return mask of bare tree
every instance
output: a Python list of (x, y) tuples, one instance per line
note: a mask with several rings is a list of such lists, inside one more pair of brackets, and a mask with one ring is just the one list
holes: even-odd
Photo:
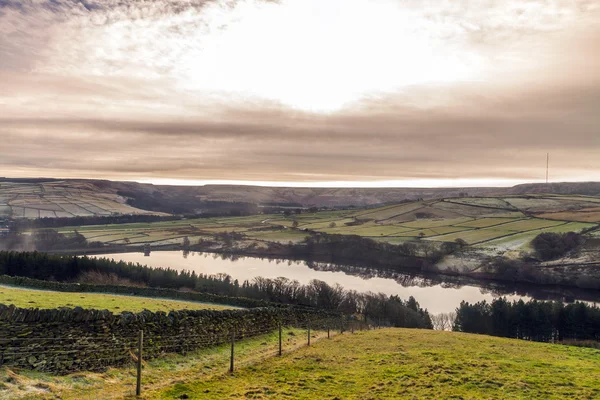
[(447, 313), (441, 313), (436, 315), (432, 315), (431, 318), (432, 323), (435, 330), (448, 331), (452, 330), (456, 316), (456, 312), (449, 312)]
[(338, 309), (344, 300), (345, 292), (342, 286), (338, 284), (331, 286), (325, 282), (313, 278), (309, 283), (307, 287), (308, 294), (311, 298), (314, 305), (328, 309)]

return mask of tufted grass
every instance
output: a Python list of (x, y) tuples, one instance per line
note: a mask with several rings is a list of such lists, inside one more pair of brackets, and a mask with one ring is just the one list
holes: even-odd
[(179, 383), (165, 389), (147, 394), (146, 399), (365, 399), (600, 399), (600, 351), (596, 350), (467, 334), (405, 329), (385, 329), (348, 334), (319, 342), (309, 348), (303, 348), (294, 353), (239, 370), (234, 375)]
[[(306, 347), (305, 331), (284, 329), (284, 357), (273, 357), (277, 347), (277, 335), (271, 334), (246, 340), (236, 346), (236, 372), (232, 375), (227, 374), (229, 345), (195, 352), (187, 356), (171, 355), (144, 363), (142, 400), (168, 399), (465, 399), (600, 399), (600, 350), (531, 342), (469, 334), (407, 329), (383, 329), (334, 336), (328, 341), (323, 332), (313, 333), (315, 339), (310, 347)], [(135, 370), (132, 366), (112, 368), (103, 373), (78, 373), (60, 377), (28, 371), (16, 372), (0, 368), (0, 399), (134, 399)]]
[(174, 310), (181, 310), (185, 309), (196, 310), (209, 309), (216, 310), (231, 309), (236, 307), (199, 302), (171, 300), (166, 299), (145, 297), (94, 293), (60, 292), (20, 288), (0, 285), (0, 303), (8, 305), (13, 304), (18, 307), (25, 308), (33, 308), (50, 309), (60, 307), (80, 307), (90, 309), (108, 310), (117, 313), (126, 311), (131, 312), (139, 312), (144, 310), (168, 312)]
[[(48, 400), (52, 399), (73, 400), (92, 400), (135, 399), (136, 370), (132, 361), (131, 365), (117, 368), (110, 368), (104, 372), (79, 372), (64, 376), (55, 376), (51, 374), (25, 370), (13, 371), (7, 368), (0, 368), (0, 399)], [(230, 349), (230, 345), (226, 344), (218, 347), (191, 352), (185, 356), (176, 354), (166, 354), (162, 357), (144, 362), (142, 399), (159, 398), (164, 388), (201, 379), (221, 378), (228, 375)], [(278, 346), (278, 333), (271, 333), (241, 341), (236, 344), (235, 357), (236, 369), (250, 366), (274, 359)], [(297, 329), (287, 329), (283, 328), (283, 353), (289, 353), (306, 346), (306, 331)], [(326, 332), (313, 332), (311, 335), (313, 344), (326, 337)]]

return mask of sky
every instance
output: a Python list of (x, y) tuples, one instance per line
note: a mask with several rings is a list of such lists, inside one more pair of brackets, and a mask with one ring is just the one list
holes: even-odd
[(173, 184), (242, 183), (311, 186), (501, 186), (545, 180), (547, 152), (550, 156), (550, 181), (600, 181), (600, 1), (584, 0), (75, 0), (0, 0), (0, 177), (96, 178)]

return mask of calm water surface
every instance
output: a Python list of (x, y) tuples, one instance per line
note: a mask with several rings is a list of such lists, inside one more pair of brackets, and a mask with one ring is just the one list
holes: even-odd
[[(408, 285), (405, 281), (400, 284), (398, 279), (379, 277), (351, 275), (342, 271), (328, 271), (311, 269), (308, 263), (303, 261), (273, 260), (245, 257), (236, 260), (224, 259), (220, 255), (212, 253), (191, 253), (185, 257), (181, 251), (157, 251), (146, 257), (140, 253), (124, 253), (99, 255), (94, 257), (112, 259), (143, 264), (153, 267), (166, 267), (177, 270), (186, 270), (204, 274), (212, 274), (225, 273), (242, 282), (259, 276), (269, 278), (285, 277), (306, 284), (314, 278), (332, 284), (338, 283), (347, 289), (363, 292), (382, 292), (388, 295), (397, 295), (404, 299), (414, 296), (420, 304), (434, 314), (445, 312), (454, 311), (461, 301), (475, 302), (483, 300), (491, 301), (497, 296), (489, 291), (476, 286), (464, 285), (458, 288), (454, 285), (440, 284), (429, 285), (420, 280), (410, 279)], [(514, 294), (503, 294), (509, 299), (529, 299), (530, 296)]]

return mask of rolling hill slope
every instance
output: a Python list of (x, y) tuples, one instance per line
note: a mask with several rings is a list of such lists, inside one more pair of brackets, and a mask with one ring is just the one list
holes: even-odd
[(147, 394), (147, 399), (288, 399), (494, 399), (592, 399), (600, 397), (600, 378), (598, 374), (600, 350), (530, 342), (468, 334), (433, 331), (401, 329), (383, 329), (339, 335), (330, 340), (322, 340), (310, 347), (239, 370), (233, 376), (220, 376), (201, 381), (186, 382)]

